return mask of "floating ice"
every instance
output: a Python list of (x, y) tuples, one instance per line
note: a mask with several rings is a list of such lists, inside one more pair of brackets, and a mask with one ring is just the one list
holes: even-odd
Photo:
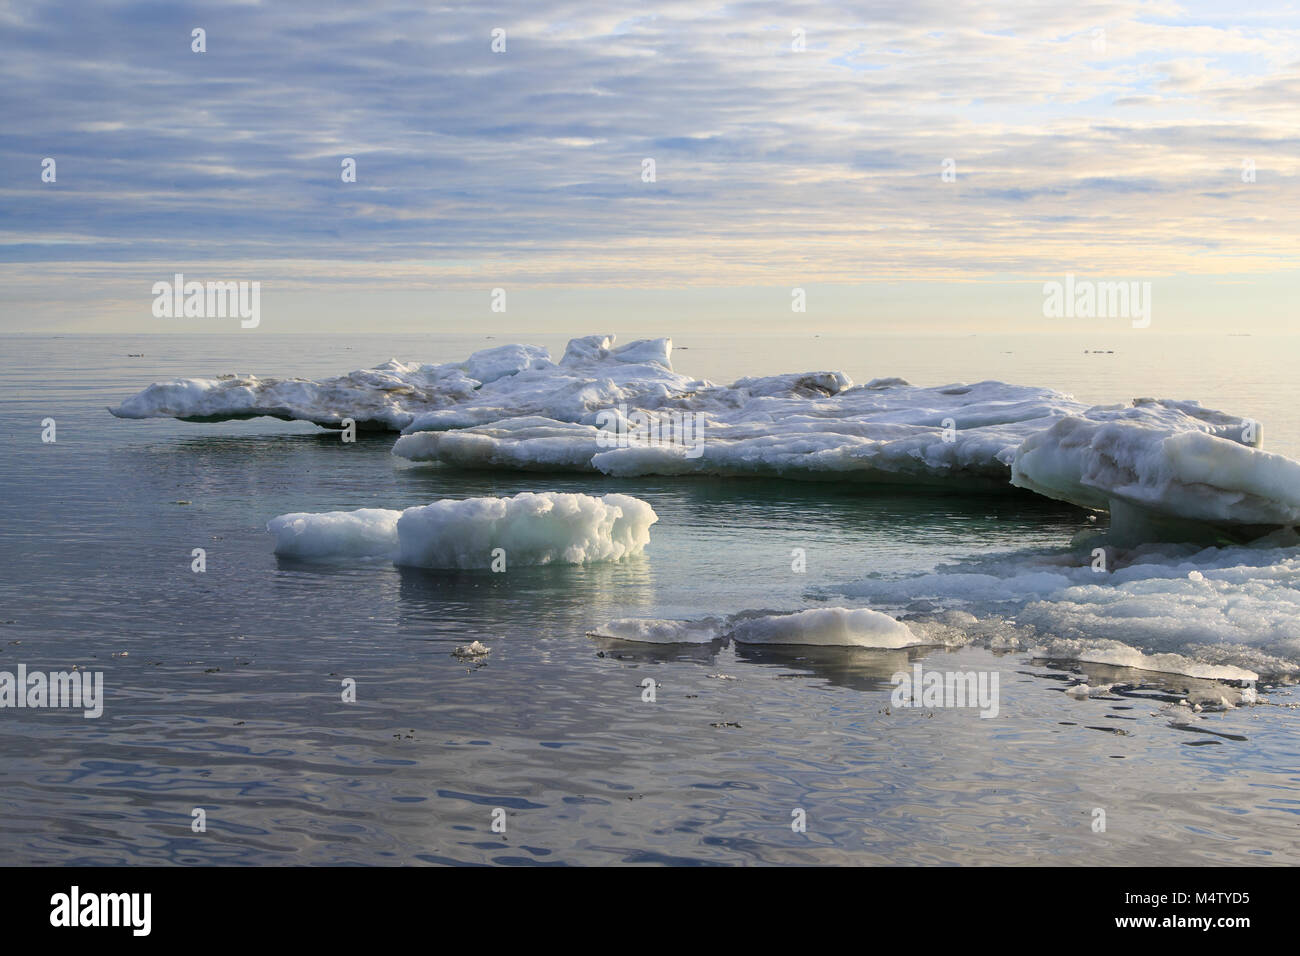
[(1117, 667), (1216, 680), (1256, 681), (1259, 675), (1252, 671), (1235, 666), (1208, 664), (1182, 654), (1145, 654), (1120, 642), (1092, 641), (1070, 641), (1055, 640), (1029, 648), (1031, 657), (1048, 660), (1066, 660), (1109, 665)]
[(849, 609), (835, 607), (810, 609), (791, 614), (763, 616), (740, 621), (733, 630), (733, 638), (737, 643), (752, 644), (847, 646), (882, 648), (902, 648), (923, 643), (905, 624), (883, 613), (869, 609)]
[(595, 630), (588, 632), (588, 636), (642, 643), (674, 644), (683, 643), (699, 644), (710, 643), (722, 637), (725, 629), (721, 621), (711, 618), (698, 621), (684, 621), (657, 619), (624, 618), (615, 620)]
[[(1254, 531), (1300, 523), (1300, 463), (1261, 451), (1255, 422), (1186, 402), (1138, 398), (1129, 406), (1086, 406), (1055, 390), (993, 382), (917, 387), (897, 378), (877, 378), (859, 387), (841, 372), (822, 371), (740, 379), (728, 387), (686, 377), (672, 370), (669, 339), (641, 340), (616, 348), (612, 335), (572, 339), (559, 363), (536, 346), (510, 345), (481, 351), (458, 363), (410, 366), (396, 361), (322, 382), (241, 377), (180, 380), (151, 386), (111, 411), (120, 417), (168, 416), (205, 421), (268, 415), (337, 427), (347, 417), (361, 426), (404, 431), (393, 452), (406, 459), (477, 468), (589, 472), (620, 476), (709, 474), (934, 485), (958, 489), (1020, 487), (1094, 510), (1110, 510), (1117, 542), (1212, 536), (1224, 529)], [(691, 445), (651, 440), (654, 430), (611, 448), (599, 426), (612, 408), (655, 416), (691, 415), (701, 426)]]
[(302, 420), (328, 427), (339, 427), (350, 417), (362, 428), (399, 429), (410, 423), (416, 412), (469, 400), (480, 383), (465, 372), (464, 366), (407, 365), (394, 359), (373, 369), (360, 370), (318, 383), (300, 379), (265, 379), (250, 375), (234, 375), (213, 379), (181, 379), (154, 384), (109, 411), (121, 418), (173, 417), (189, 421), (211, 422), (267, 416), (287, 420)]
[(382, 509), (361, 509), (353, 511), (342, 511), (322, 513), (294, 513), (277, 516), (267, 523), (267, 530), (276, 538), (275, 551), (277, 555), (309, 560), (332, 561), (392, 559), (396, 555), (398, 536), (397, 526), (402, 511)]
[(1300, 462), (1258, 450), (1248, 442), (1258, 442), (1257, 425), (1222, 413), (1202, 408), (1195, 403), (1140, 399), (1130, 408), (1100, 407), (1060, 420), (1046, 430), (1029, 436), (1018, 448), (1012, 466), (1012, 483), (1054, 498), (1112, 512), (1113, 524), (1168, 517), (1224, 525), (1293, 525), (1300, 521)]
[[(821, 371), (741, 379), (726, 386), (674, 372), (669, 339), (643, 340), (616, 348), (612, 335), (573, 339), (558, 362), (538, 346), (505, 345), (442, 365), (388, 363), (320, 382), (234, 376), (156, 383), (111, 410), (123, 418), (166, 416), (205, 422), (267, 415), (337, 427), (350, 417), (360, 426), (404, 431), (393, 450), (398, 457), (460, 467), (639, 475), (733, 475), (974, 488), (1020, 488), (1112, 515), (1104, 542), (1112, 550), (1160, 540), (1245, 541), (1272, 530), (1252, 547), (1142, 548), (1114, 555), (1107, 573), (1095, 573), (1083, 551), (1004, 555), (897, 581), (872, 580), (839, 590), (908, 616), (904, 621), (867, 609), (817, 608), (792, 614), (746, 613), (726, 619), (690, 622), (624, 619), (592, 633), (627, 640), (700, 643), (730, 636), (740, 642), (894, 647), (973, 640), (1060, 658), (1236, 681), (1300, 674), (1300, 549), (1291, 527), (1300, 524), (1300, 462), (1261, 451), (1256, 423), (1188, 401), (1137, 399), (1132, 404), (1089, 407), (1058, 391), (993, 382), (923, 387), (885, 376), (856, 387), (843, 372)], [(440, 568), (489, 567), (497, 547), (515, 564), (614, 560), (643, 550), (656, 515), (647, 503), (622, 495), (523, 494), (514, 498), (444, 501), (402, 512), (379, 509), (280, 516), (269, 523), (278, 554), (316, 560), (378, 560)], [(617, 407), (620, 420), (688, 414), (702, 425), (694, 447), (642, 439), (611, 447), (599, 425)], [(907, 613), (913, 601), (937, 602), (936, 613)]]
[(393, 448), (396, 455), (416, 461), (435, 461), (462, 467), (599, 472), (616, 476), (667, 475), (765, 475), (795, 478), (1006, 487), (1014, 454), (1024, 438), (1069, 414), (1087, 410), (1061, 393), (994, 382), (934, 388), (913, 387), (894, 380), (854, 388), (844, 374), (824, 372), (741, 380), (728, 387), (699, 382), (686, 394), (660, 398), (640, 408), (660, 418), (683, 413), (699, 414), (703, 427), (693, 443), (632, 442), (626, 447), (606, 447), (596, 421), (596, 406), (586, 414), (557, 415), (552, 407), (452, 431), (440, 430), (449, 416), (424, 416), (412, 423)]
[(1159, 545), (1118, 553), (1110, 572), (1094, 572), (1087, 551), (999, 554), (896, 580), (868, 580), (837, 587), (836, 591), (886, 609), (905, 608), (917, 601), (938, 602), (947, 614), (922, 614), (906, 619), (912, 630), (926, 637), (941, 634), (1004, 648), (1021, 648), (1044, 658), (1090, 662), (1224, 680), (1286, 679), (1300, 672), (1300, 551), (1293, 534), (1272, 536), (1251, 546), (1199, 549), (1189, 546)]
[(276, 555), (319, 561), (390, 560), (399, 565), (446, 569), (490, 568), (498, 557), (508, 565), (573, 564), (618, 560), (642, 552), (649, 540), (649, 526), (659, 519), (648, 502), (618, 493), (598, 498), (582, 494), (549, 493), (525, 493), (506, 498), (447, 499), (402, 511), (370, 509), (349, 512), (299, 513), (277, 516), (266, 527), (275, 538)]
[(788, 614), (748, 611), (724, 619), (710, 618), (694, 621), (625, 618), (613, 621), (601, 628), (589, 632), (589, 636), (645, 643), (707, 643), (728, 637), (741, 644), (806, 645), (895, 649), (926, 643), (910, 631), (907, 625), (885, 614), (869, 609), (849, 609), (834, 607), (810, 609)]
[(318, 382), (236, 375), (213, 379), (183, 379), (153, 384), (109, 411), (121, 418), (167, 417), (208, 422), (265, 416), (337, 427), (349, 417), (361, 427), (396, 431), (411, 426), (419, 428), (459, 428), (533, 413), (573, 421), (594, 410), (621, 402), (652, 405), (665, 398), (689, 393), (697, 383), (670, 370), (671, 342), (665, 339), (636, 342), (616, 349), (611, 336), (591, 336), (571, 341), (564, 357), (556, 364), (543, 347), (511, 344), (476, 352), (465, 361), (437, 365), (406, 363), (393, 359), (377, 367)]

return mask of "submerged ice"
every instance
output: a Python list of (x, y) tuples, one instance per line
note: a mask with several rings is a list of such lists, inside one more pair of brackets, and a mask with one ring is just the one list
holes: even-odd
[(913, 631), (937, 642), (977, 642), (996, 648), (1025, 650), (1040, 658), (1081, 661), (1222, 680), (1293, 679), (1300, 671), (1300, 548), (1294, 534), (1288, 533), (1247, 546), (1199, 548), (1183, 545), (1150, 545), (1117, 554), (1117, 564), (1099, 572), (1077, 551), (1005, 553), (940, 567), (933, 572), (892, 580), (870, 579), (837, 587), (835, 592), (899, 611)]
[(746, 611), (723, 619), (710, 618), (694, 621), (625, 618), (615, 620), (590, 632), (588, 636), (642, 643), (672, 644), (679, 643), (708, 643), (729, 638), (741, 644), (800, 645), (894, 649), (919, 645), (926, 642), (913, 633), (906, 624), (878, 611), (864, 608), (822, 607), (791, 613)]

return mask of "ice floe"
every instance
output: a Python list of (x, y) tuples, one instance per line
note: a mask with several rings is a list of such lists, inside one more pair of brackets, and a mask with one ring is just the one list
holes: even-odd
[(840, 607), (810, 609), (791, 614), (762, 616), (739, 621), (732, 632), (733, 640), (743, 644), (771, 644), (900, 648), (924, 643), (905, 624), (884, 613), (869, 609), (848, 609)]
[(907, 385), (896, 379), (854, 387), (844, 374), (820, 372), (740, 380), (729, 387), (697, 382), (686, 394), (659, 396), (638, 407), (656, 420), (691, 413), (703, 425), (688, 442), (633, 439), (613, 448), (596, 419), (603, 407), (598, 401), (586, 414), (555, 415), (553, 409), (506, 417), (456, 431), (432, 430), (433, 418), (427, 415), (412, 423), (394, 447), (394, 454), (415, 461), (435, 461), (462, 467), (585, 471), (620, 476), (705, 474), (970, 486), (1007, 486), (1016, 449), (1027, 436), (1047, 428), (1065, 415), (1087, 409), (1057, 391), (994, 382), (927, 388)]
[(464, 361), (441, 364), (406, 363), (393, 359), (380, 366), (317, 382), (297, 378), (281, 379), (243, 375), (175, 380), (153, 384), (110, 410), (118, 418), (172, 417), (185, 420), (209, 422), (265, 416), (338, 427), (349, 417), (359, 426), (397, 431), (406, 428), (460, 428), (525, 414), (543, 414), (563, 420), (575, 420), (593, 410), (623, 401), (633, 404), (650, 403), (691, 391), (692, 381), (671, 371), (671, 343), (666, 339), (633, 342), (616, 348), (610, 336), (590, 336), (571, 341), (564, 357), (556, 364), (542, 346), (506, 345), (477, 352)]
[[(392, 451), (408, 460), (474, 468), (602, 473), (617, 476), (706, 474), (944, 486), (959, 491), (1016, 486), (1091, 509), (1111, 511), (1113, 532), (1126, 543), (1191, 535), (1169, 520), (1256, 531), (1300, 523), (1300, 463), (1260, 450), (1257, 423), (1187, 401), (1136, 399), (1130, 405), (1088, 406), (1057, 390), (991, 381), (924, 387), (883, 376), (856, 387), (842, 372), (822, 371), (745, 378), (724, 386), (674, 372), (670, 339), (639, 340), (617, 347), (613, 336), (594, 335), (572, 340), (558, 363), (541, 347), (511, 344), (477, 352), (462, 362), (420, 366), (394, 361), (320, 382), (238, 376), (154, 384), (111, 410), (123, 418), (169, 416), (202, 422), (267, 415), (337, 427), (350, 417), (359, 426), (403, 431)], [(659, 429), (643, 423), (689, 416), (691, 443), (660, 439)], [(610, 420), (617, 420), (622, 441), (609, 442)]]
[(642, 552), (649, 540), (649, 527), (659, 518), (647, 502), (623, 494), (608, 494), (598, 498), (581, 494), (528, 492), (505, 498), (446, 499), (402, 511), (379, 509), (338, 512), (285, 514), (272, 519), (266, 529), (275, 539), (275, 553), (283, 557), (334, 562), (389, 560), (399, 565), (443, 569), (491, 568), (496, 561), (509, 565), (568, 564), (614, 561)]
[(1227, 525), (1293, 525), (1300, 521), (1300, 462), (1259, 450), (1250, 443), (1258, 441), (1258, 425), (1193, 403), (1140, 399), (1131, 407), (1100, 407), (1062, 419), (1044, 431), (1028, 436), (1017, 450), (1012, 465), (1011, 483), (1051, 497), (1111, 512), (1117, 526), (1152, 515)]

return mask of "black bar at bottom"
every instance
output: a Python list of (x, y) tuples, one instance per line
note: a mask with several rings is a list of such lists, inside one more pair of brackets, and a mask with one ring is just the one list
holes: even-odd
[(1051, 933), (1046, 939), (1089, 938), (1100, 931), (1152, 941), (1195, 933), (1208, 942), (1232, 944), (1260, 928), (1278, 931), (1290, 924), (1289, 892), (1276, 869), (1073, 869), (1028, 867), (995, 869), (743, 868), (722, 873), (714, 868), (624, 868), (615, 873), (577, 868), (540, 875), (535, 870), (278, 868), (102, 869), (7, 869), (7, 939), (77, 935), (81, 943), (95, 938), (216, 944), (279, 941), (336, 943), (350, 930), (430, 933), (470, 931), (494, 940), (513, 930), (535, 941), (561, 929), (566, 943), (588, 936), (595, 940), (669, 944), (663, 930), (698, 928), (725, 935), (729, 942), (770, 932), (775, 921), (791, 927), (849, 918), (869, 937), (892, 926), (929, 927), (945, 935), (962, 930), (999, 936)]

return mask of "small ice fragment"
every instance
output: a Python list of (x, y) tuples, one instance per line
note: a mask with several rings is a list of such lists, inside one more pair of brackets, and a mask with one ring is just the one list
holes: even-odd
[(720, 622), (712, 618), (696, 621), (686, 621), (655, 619), (623, 618), (611, 621), (601, 628), (588, 632), (588, 637), (616, 639), (633, 642), (667, 644), (683, 643), (696, 644), (709, 643), (719, 638), (722, 633)]
[(458, 646), (453, 650), (453, 655), (459, 657), (476, 657), (486, 655), (490, 652), (490, 648), (476, 640), (469, 644)]

